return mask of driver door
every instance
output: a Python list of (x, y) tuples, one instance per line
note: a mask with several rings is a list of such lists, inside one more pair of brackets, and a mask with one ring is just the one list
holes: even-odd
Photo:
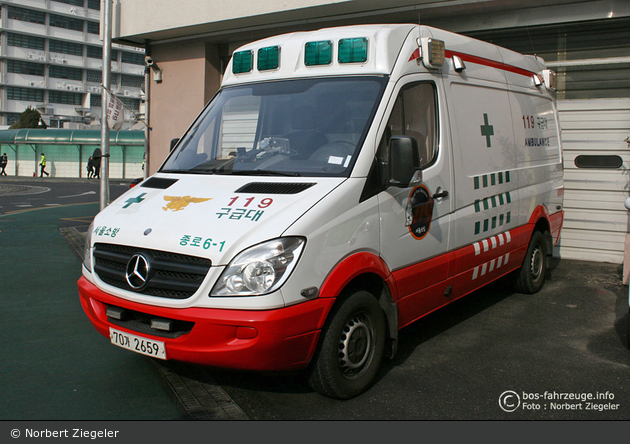
[(421, 183), (405, 188), (390, 187), (379, 194), (379, 208), (381, 220), (381, 254), (396, 278), (400, 298), (397, 302), (399, 309), (399, 326), (401, 327), (447, 302), (444, 296), (448, 271), (448, 260), (445, 254), (448, 250), (450, 219), (453, 205), (448, 193), (452, 189), (451, 158), (445, 136), (440, 132), (440, 94), (437, 83), (430, 81), (423, 81), (419, 79), (415, 81), (401, 81), (386, 124), (382, 130), (382, 136), (379, 148), (379, 158), (388, 159), (389, 138), (398, 135), (410, 136), (417, 139), (422, 177)]

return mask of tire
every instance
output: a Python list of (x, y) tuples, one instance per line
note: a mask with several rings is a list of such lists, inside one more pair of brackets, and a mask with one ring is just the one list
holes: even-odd
[(311, 388), (325, 396), (338, 399), (349, 399), (362, 393), (372, 384), (382, 359), (386, 335), (386, 323), (384, 314), (375, 297), (367, 291), (356, 291), (332, 310), (322, 334), (319, 350), (311, 366), (308, 382)]
[(548, 257), (551, 253), (550, 246), (548, 240), (548, 233), (543, 233), (539, 231), (534, 231), (522, 266), (519, 270), (515, 285), (517, 293), (532, 294), (536, 293), (542, 289), (544, 285), (548, 271)]

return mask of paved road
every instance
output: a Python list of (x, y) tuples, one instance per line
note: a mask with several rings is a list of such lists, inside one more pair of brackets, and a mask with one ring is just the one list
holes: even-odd
[[(0, 214), (4, 214), (38, 208), (44, 208), (84, 203), (100, 202), (100, 180), (45, 178), (35, 178), (29, 179), (8, 177), (0, 177)], [(128, 181), (110, 180), (110, 195), (112, 199), (120, 195), (129, 188)]]
[[(98, 210), (98, 203), (75, 203), (47, 207), (45, 203), (57, 203), (72, 190), (78, 195), (96, 184), (61, 184), (41, 182), (35, 185), (51, 188), (49, 193), (29, 196), (57, 196), (55, 200), (31, 202), (38, 209), (0, 214), (0, 293), (4, 302), (0, 325), (1, 379), (0, 419), (133, 419), (378, 420), (487, 419), (504, 420), (545, 419), (630, 420), (630, 352), (628, 348), (628, 288), (621, 285), (621, 266), (561, 260), (543, 291), (533, 296), (514, 294), (504, 280), (467, 297), (403, 330), (398, 355), (383, 366), (376, 383), (367, 393), (349, 401), (335, 401), (311, 392), (300, 375), (269, 375), (224, 371), (173, 362), (157, 362), (115, 347), (92, 329), (80, 306), (76, 288), (82, 262), (68, 239), (67, 229), (85, 227)], [(93, 194), (62, 199), (98, 200)], [(0, 206), (7, 208), (7, 196), (0, 195)]]

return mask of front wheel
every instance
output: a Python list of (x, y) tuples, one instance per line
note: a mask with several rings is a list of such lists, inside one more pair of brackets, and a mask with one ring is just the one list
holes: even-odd
[(516, 284), (516, 291), (520, 293), (533, 294), (541, 290), (545, 282), (548, 269), (548, 257), (550, 254), (550, 246), (548, 240), (549, 234), (538, 231), (534, 231), (522, 266), (518, 273)]
[(384, 314), (374, 296), (367, 291), (356, 291), (334, 309), (322, 333), (321, 347), (310, 369), (309, 382), (310, 387), (324, 396), (340, 399), (348, 399), (358, 395), (367, 389), (373, 381), (382, 358), (386, 336), (385, 330), (386, 326)]

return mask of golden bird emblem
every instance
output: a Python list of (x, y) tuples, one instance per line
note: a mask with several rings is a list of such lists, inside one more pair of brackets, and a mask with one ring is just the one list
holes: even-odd
[(164, 200), (168, 202), (163, 209), (165, 211), (169, 210), (174, 211), (180, 211), (187, 207), (191, 203), (199, 203), (211, 200), (211, 198), (199, 198), (188, 196), (164, 196)]

